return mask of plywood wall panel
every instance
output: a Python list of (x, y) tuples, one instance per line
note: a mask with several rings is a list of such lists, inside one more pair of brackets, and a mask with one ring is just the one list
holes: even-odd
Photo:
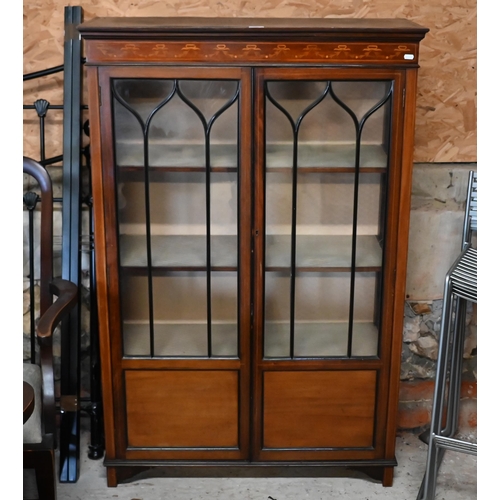
[[(378, 0), (219, 0), (87, 0), (75, 1), (53, 0), (35, 0), (24, 4), (24, 74), (63, 64), (64, 6), (69, 5), (82, 5), (86, 20), (99, 16), (151, 16), (260, 17), (372, 17), (385, 18), (398, 17), (410, 19), (431, 29), (421, 45), (420, 57), (419, 90), (417, 106), (415, 149), (415, 160), (419, 162), (473, 162), (477, 161), (476, 96), (476, 36), (477, 6), (475, 0)], [(55, 103), (62, 103), (61, 85), (62, 77), (45, 77), (43, 82), (24, 82), (24, 103), (30, 103), (41, 96)], [(38, 137), (33, 138), (33, 122), (25, 126), (25, 153), (38, 157)], [(52, 133), (51, 146), (57, 149), (58, 136), (62, 139), (62, 129)], [(25, 121), (31, 112), (25, 111)]]

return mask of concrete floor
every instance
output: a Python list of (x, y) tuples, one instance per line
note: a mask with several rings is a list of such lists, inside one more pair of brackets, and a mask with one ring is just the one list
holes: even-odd
[[(89, 440), (86, 419), (82, 419), (83, 432), (81, 442), (82, 457), (79, 481), (73, 484), (58, 484), (58, 500), (201, 500), (205, 499), (260, 500), (321, 500), (343, 498), (357, 500), (383, 499), (388, 500), (415, 500), (424, 473), (427, 447), (416, 435), (408, 433), (401, 434), (397, 439), (397, 457), (399, 465), (395, 469), (394, 485), (386, 489), (380, 484), (360, 474), (354, 477), (332, 478), (266, 478), (262, 479), (248, 478), (149, 478), (138, 480), (112, 488), (106, 487), (106, 473), (101, 460), (94, 461), (87, 458), (87, 448)], [(477, 500), (477, 490), (476, 457), (447, 451), (439, 475), (436, 500)], [(24, 499), (38, 498), (33, 488), (31, 471), (26, 471), (24, 475)]]

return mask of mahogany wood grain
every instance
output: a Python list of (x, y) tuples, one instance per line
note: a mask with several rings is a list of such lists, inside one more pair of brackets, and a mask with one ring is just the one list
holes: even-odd
[(336, 448), (369, 448), (373, 446), (375, 415), (375, 391), (377, 375), (375, 371), (323, 371), (307, 372), (296, 371), (292, 372), (268, 372), (264, 373), (263, 436), (263, 449)]
[(420, 40), (424, 36), (428, 29), (406, 19), (388, 18), (367, 18), (361, 19), (341, 18), (245, 18), (187, 17), (96, 17), (82, 24), (78, 28), (85, 38), (93, 37), (98, 33), (112, 37), (125, 33), (135, 36), (149, 35), (153, 37), (163, 34), (187, 36), (194, 33), (219, 37), (224, 33), (237, 33), (246, 32), (258, 37), (258, 33), (273, 33), (284, 39), (296, 34), (302, 36), (306, 33), (344, 33), (348, 35), (355, 35), (356, 39), (374, 37), (378, 39), (384, 34), (388, 37), (399, 39), (406, 37)]
[(40, 248), (39, 252), (40, 264), (40, 281), (42, 285), (40, 288), (40, 314), (42, 315), (48, 308), (52, 302), (52, 297), (48, 285), (53, 277), (53, 204), (52, 181), (47, 171), (39, 163), (32, 159), (27, 157), (23, 157), (23, 171), (34, 178), (37, 182), (40, 193), (41, 210), (40, 221)]
[[(53, 197), (51, 180), (47, 171), (41, 164), (30, 158), (23, 157), (23, 172), (33, 177), (41, 193), (40, 236), (39, 244), (32, 242), (33, 246), (39, 250), (40, 274), (39, 286), (40, 290), (40, 315), (36, 328), (36, 339), (39, 349), (38, 363), (40, 367), (42, 379), (41, 421), (42, 441), (37, 443), (23, 443), (23, 468), (35, 469), (36, 479), (39, 497), (49, 500), (56, 498), (56, 478), (54, 453), (57, 429), (54, 377), (53, 334), (60, 322), (76, 304), (78, 299), (78, 289), (75, 284), (67, 280), (53, 277)], [(23, 412), (25, 421), (33, 410), (34, 402), (33, 387), (24, 385), (24, 397), (29, 396)]]
[(133, 63), (146, 59), (151, 62), (174, 63), (221, 63), (236, 62), (241, 65), (256, 64), (269, 65), (294, 61), (302, 63), (355, 63), (397, 65), (413, 66), (418, 59), (418, 43), (412, 43), (372, 43), (344, 42), (340, 37), (335, 37), (333, 42), (322, 42), (315, 39), (304, 42), (295, 42), (279, 43), (268, 41), (250, 42), (255, 40), (240, 41), (228, 40), (223, 43), (202, 41), (184, 42), (170, 41), (162, 43), (130, 39), (116, 41), (90, 42), (88, 52), (89, 61), (94, 64), (105, 64), (117, 61)]
[[(93, 194), (95, 211), (97, 276), (108, 483), (112, 487), (149, 465), (217, 463), (222, 467), (238, 462), (255, 468), (257, 464), (318, 462), (335, 466), (355, 465), (366, 469), (386, 486), (392, 484), (395, 450), (399, 373), (409, 217), (419, 43), (429, 30), (405, 19), (287, 19), (187, 18), (96, 18), (78, 27), (85, 41), (89, 91)], [(232, 79), (240, 82), (239, 111), (239, 164), (212, 170), (238, 173), (238, 308), (239, 344), (238, 359), (208, 358), (123, 357), (123, 350), (114, 134), (112, 80), (126, 78), (216, 80)], [(377, 175), (387, 175), (384, 269), (378, 269), (381, 296), (379, 355), (369, 358), (264, 359), (263, 355), (265, 276), (266, 182), (266, 101), (264, 87), (266, 80), (342, 80), (389, 81), (393, 84), (387, 169), (377, 168)], [(157, 183), (171, 171), (190, 173), (187, 166), (151, 167)], [(313, 167), (309, 170), (330, 175), (353, 170), (351, 166)], [(138, 167), (127, 168), (127, 181), (137, 177)], [(362, 169), (363, 176), (375, 170)], [(153, 270), (169, 273), (174, 269)]]
[(55, 434), (56, 428), (55, 387), (54, 381), (55, 379), (54, 369), (53, 348), (53, 335), (56, 328), (64, 317), (68, 314), (78, 301), (78, 287), (73, 283), (64, 279), (55, 279), (46, 286), (52, 296), (54, 295), (58, 297), (50, 306), (40, 318), (37, 327), (37, 338), (40, 350), (40, 365), (43, 384), (42, 403), (42, 409), (44, 424), (44, 430), (46, 433)]
[(127, 406), (127, 430), (129, 447), (150, 448), (237, 448), (239, 443), (238, 434), (238, 372), (234, 371), (126, 371), (125, 376), (125, 383)]
[(92, 192), (95, 223), (94, 228), (96, 275), (96, 289), (98, 308), (98, 318), (100, 334), (99, 338), (101, 377), (103, 381), (111, 381), (107, 383), (103, 383), (102, 388), (104, 427), (106, 443), (106, 456), (115, 457), (115, 432), (113, 386), (114, 379), (111, 362), (112, 350), (109, 329), (108, 278), (106, 252), (106, 225), (104, 215), (104, 200), (105, 196), (103, 178), (101, 139), (102, 135), (101, 124), (101, 101), (98, 69), (94, 67), (87, 67), (87, 84), (89, 96), (89, 112), (92, 177)]
[(35, 402), (35, 397), (33, 387), (27, 382), (23, 381), (23, 425), (27, 421), (32, 414), (34, 408)]
[[(396, 249), (397, 261), (395, 265), (396, 270), (394, 280), (393, 317), (392, 332), (401, 332), (403, 328), (406, 285), (406, 278), (411, 204), (412, 172), (414, 141), (414, 134), (408, 132), (398, 141), (401, 145), (402, 167), (400, 171), (400, 183), (399, 187), (400, 199), (398, 208), (399, 216), (397, 223), (397, 241), (393, 242)], [(402, 340), (402, 335), (394, 335), (389, 366), (390, 370), (389, 376), (390, 388), (388, 403), (389, 412), (387, 420), (386, 453), (388, 457), (395, 455), (395, 440), (388, 437), (396, 434), (397, 427)], [(416, 116), (417, 70), (410, 70), (405, 73), (405, 94), (403, 123), (403, 130), (408, 131), (414, 130)], [(392, 477), (386, 481), (392, 483)]]
[(403, 19), (292, 19), (184, 18), (137, 18), (96, 18), (78, 27), (88, 42), (86, 53), (88, 64), (112, 64), (127, 62), (173, 63), (248, 64), (333, 63), (394, 64), (414, 66), (418, 63), (419, 42), (428, 30), (410, 21)]

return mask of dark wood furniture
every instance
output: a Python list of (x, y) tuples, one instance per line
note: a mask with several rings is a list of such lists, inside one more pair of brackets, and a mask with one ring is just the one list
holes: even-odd
[(163, 473), (233, 473), (323, 473), (331, 467), (353, 467), (369, 472), (388, 486), (392, 484), (395, 450), (419, 44), (428, 30), (407, 20), (361, 19), (107, 18), (90, 20), (79, 27), (86, 49), (89, 100), (98, 292), (108, 484), (113, 486), (147, 467), (162, 467)]
[(28, 382), (23, 381), (23, 425), (27, 421), (33, 412), (35, 404), (34, 391), (32, 386)]
[[(35, 245), (39, 250), (39, 261), (40, 315), (36, 329), (36, 340), (38, 347), (38, 352), (33, 363), (27, 362), (23, 363), (23, 377), (32, 387), (34, 394), (34, 406), (31, 416), (24, 422), (23, 433), (23, 468), (35, 470), (39, 498), (48, 500), (56, 498), (56, 480), (54, 451), (57, 445), (56, 400), (54, 381), (53, 342), (53, 332), (63, 319), (78, 301), (78, 290), (75, 284), (63, 279), (53, 277), (53, 205), (51, 180), (45, 168), (32, 159), (23, 156), (23, 172), (31, 176), (37, 182), (41, 200), (40, 231), (39, 245)], [(54, 294), (58, 298), (53, 302)]]

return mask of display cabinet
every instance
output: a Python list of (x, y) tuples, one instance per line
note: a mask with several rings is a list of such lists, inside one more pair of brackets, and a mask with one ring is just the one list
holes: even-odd
[(99, 319), (108, 484), (113, 486), (146, 467), (162, 467), (163, 473), (196, 472), (282, 474), (299, 467), (315, 474), (330, 474), (332, 467), (358, 467), (391, 486), (395, 451), (419, 43), (428, 30), (407, 20), (309, 19), (95, 18), (79, 27), (85, 42), (89, 98)]

